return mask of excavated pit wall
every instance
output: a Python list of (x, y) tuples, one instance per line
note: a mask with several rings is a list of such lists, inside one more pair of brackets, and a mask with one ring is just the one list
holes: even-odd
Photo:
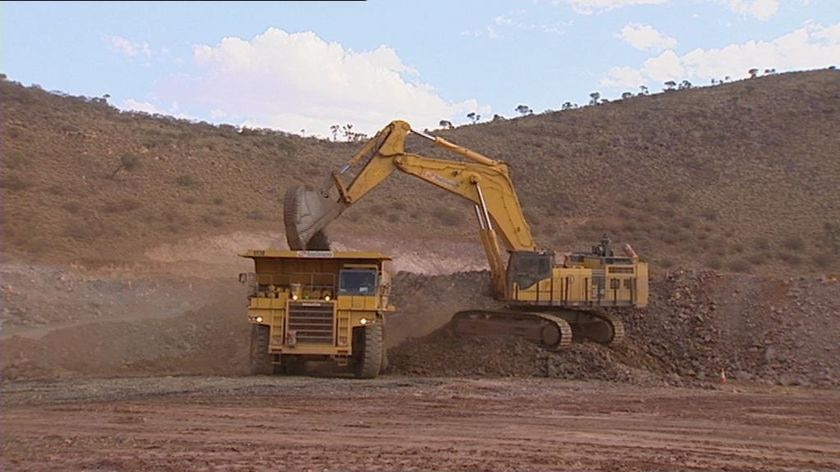
[[(460, 309), (499, 306), (489, 295), (487, 272), (467, 272), (437, 276), (400, 273), (393, 279), (393, 302), (400, 310), (388, 318), (388, 340), (393, 374), (428, 376), (542, 376), (573, 379), (596, 379), (625, 382), (666, 382), (674, 384), (717, 381), (723, 368), (730, 379), (794, 385), (840, 386), (840, 282), (824, 279), (775, 280), (746, 275), (720, 274), (714, 271), (676, 271), (653, 280), (650, 307), (623, 313), (628, 339), (613, 349), (585, 342), (560, 353), (547, 352), (518, 338), (454, 338), (445, 327), (450, 316)], [(144, 316), (142, 300), (147, 298), (149, 310), (158, 310), (162, 306), (156, 296), (167, 291), (136, 284), (104, 284), (100, 281), (79, 279), (74, 290), (108, 289), (110, 297), (131, 296), (134, 302), (132, 317), (110, 320), (112, 313), (102, 312), (98, 321), (50, 330), (39, 336), (5, 336), (0, 344), (0, 367), (5, 380), (48, 378), (165, 375), (246, 375), (250, 325), (244, 320), (245, 289), (233, 283), (226, 290), (215, 285), (210, 296), (191, 311), (153, 318)], [(19, 318), (37, 317), (46, 307), (30, 306), (35, 298), (25, 292), (39, 289), (44, 282), (33, 278), (31, 288), (22, 280), (11, 295), (4, 284), (4, 306)], [(68, 303), (48, 309), (80, 312), (90, 307)], [(200, 280), (189, 287), (200, 292)]]

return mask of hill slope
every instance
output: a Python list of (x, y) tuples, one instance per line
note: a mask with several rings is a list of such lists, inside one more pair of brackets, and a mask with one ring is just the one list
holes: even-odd
[[(840, 73), (833, 70), (778, 75), (718, 86), (640, 97), (591, 107), (468, 126), (438, 133), (447, 139), (510, 163), (524, 208), (540, 244), (560, 250), (585, 249), (605, 231), (617, 241), (630, 242), (657, 267), (705, 266), (740, 272), (781, 274), (838, 272), (840, 264)], [(297, 182), (317, 183), (358, 149), (359, 143), (337, 143), (274, 132), (246, 131), (131, 113), (122, 113), (100, 101), (63, 96), (5, 81), (0, 83), (4, 254), (17, 259), (100, 264), (128, 259), (141, 261), (144, 248), (193, 236), (247, 231), (280, 231), (281, 198), (286, 187)], [(340, 228), (358, 235), (476, 241), (469, 205), (400, 174), (349, 211)], [(414, 143), (416, 153), (446, 156), (422, 143)]]

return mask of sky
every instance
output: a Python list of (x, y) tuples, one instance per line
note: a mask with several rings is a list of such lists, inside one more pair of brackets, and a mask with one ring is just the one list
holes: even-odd
[(107, 98), (116, 108), (166, 114), (197, 121), (279, 129), (299, 134), (329, 137), (331, 125), (352, 124), (354, 131), (371, 134), (395, 119), (405, 119), (418, 129), (439, 127), (441, 119), (462, 125), (473, 112), (484, 122), (495, 115), (518, 117), (517, 106), (524, 105), (536, 113), (560, 109), (563, 103), (587, 104), (593, 91), (611, 100), (626, 92), (638, 93), (642, 85), (657, 93), (668, 80), (707, 86), (713, 80), (745, 78), (751, 68), (781, 72), (840, 66), (840, 0), (480, 0), (444, 1), (372, 0), (365, 2), (1, 2), (2, 34), (0, 69), (11, 80), (69, 94)]

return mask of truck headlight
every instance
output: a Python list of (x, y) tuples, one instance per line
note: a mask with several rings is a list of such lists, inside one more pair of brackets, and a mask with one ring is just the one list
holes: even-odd
[(360, 320), (360, 324), (365, 325), (369, 322), (368, 321), (366, 318), (361, 318)]
[(262, 323), (263, 319), (263, 317), (261, 316), (257, 316), (255, 319), (256, 322), (258, 323)]

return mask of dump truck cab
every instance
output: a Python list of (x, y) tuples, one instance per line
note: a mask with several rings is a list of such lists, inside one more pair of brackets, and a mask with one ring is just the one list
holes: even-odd
[(374, 377), (384, 370), (387, 361), (384, 346), (385, 313), (395, 310), (388, 302), (390, 281), (384, 266), (391, 258), (374, 252), (295, 251), (267, 249), (247, 251), (240, 256), (254, 260), (254, 273), (240, 274), (240, 281), (249, 286), (247, 317), (252, 326), (251, 347), (251, 372), (256, 375), (298, 370), (309, 361), (330, 361), (337, 366), (364, 378)]

